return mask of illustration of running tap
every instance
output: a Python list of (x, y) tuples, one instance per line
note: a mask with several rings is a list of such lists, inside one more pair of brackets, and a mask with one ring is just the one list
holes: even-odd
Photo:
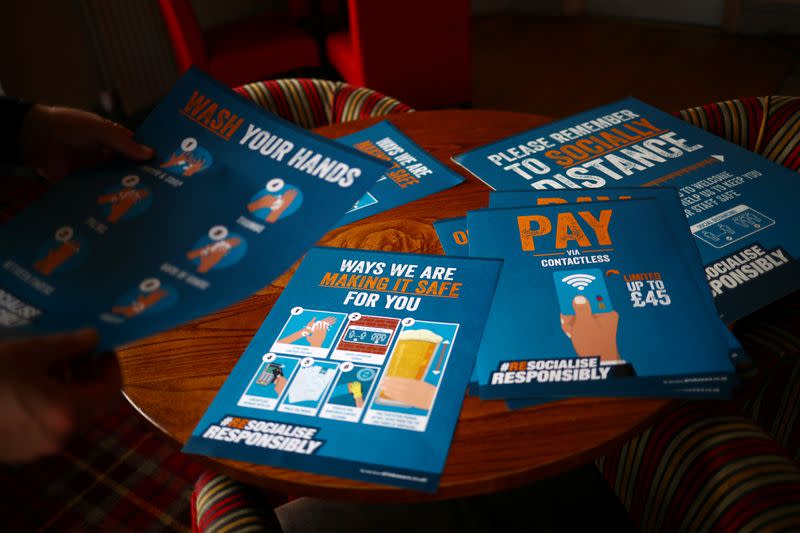
[(336, 319), (332, 315), (318, 321), (314, 318), (305, 326), (276, 342), (280, 343), (289, 344), (294, 343), (299, 340), (305, 338), (309, 344), (314, 347), (321, 347), (331, 326), (336, 323)]
[(201, 273), (206, 273), (213, 268), (227, 255), (229, 251), (241, 244), (242, 240), (238, 237), (231, 237), (212, 242), (191, 251), (187, 253), (187, 259), (192, 260), (199, 259), (199, 264), (196, 270)]
[(263, 219), (267, 222), (273, 223), (278, 220), (281, 216), (297, 197), (297, 190), (290, 189), (280, 194), (267, 194), (249, 203), (247, 207), (251, 213), (264, 209), (269, 209), (270, 213)]

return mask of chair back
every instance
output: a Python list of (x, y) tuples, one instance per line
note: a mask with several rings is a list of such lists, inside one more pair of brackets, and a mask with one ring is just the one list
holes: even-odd
[(233, 90), (266, 109), (296, 124), (308, 129), (365, 118), (413, 111), (409, 106), (395, 99), (370, 89), (353, 86), (343, 82), (306, 78), (292, 78), (249, 83)]
[(207, 52), (201, 29), (190, 0), (159, 0), (159, 4), (172, 44), (177, 66), (182, 73), (193, 65), (205, 68), (207, 61)]

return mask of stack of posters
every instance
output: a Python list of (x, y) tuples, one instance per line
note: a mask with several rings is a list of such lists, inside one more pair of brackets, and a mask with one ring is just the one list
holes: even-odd
[[(496, 191), (528, 189), (539, 190), (595, 189), (616, 186), (669, 186), (679, 190), (682, 211), (688, 220), (694, 243), (699, 250), (705, 274), (722, 318), (729, 323), (797, 290), (800, 274), (800, 238), (795, 230), (800, 226), (800, 213), (793, 204), (800, 187), (795, 173), (758, 155), (633, 98), (629, 98), (488, 144), (452, 159)], [(739, 139), (757, 144), (764, 134), (755, 124), (748, 131), (737, 131), (738, 124), (731, 124)], [(770, 146), (772, 153), (780, 153), (780, 146)]]
[(280, 275), (344, 215), (387, 169), (388, 164), (342, 144), (314, 135), (263, 110), (194, 69), (181, 79), (136, 132), (137, 141), (155, 148), (155, 159), (142, 165), (122, 160), (100, 169), (80, 172), (55, 185), (43, 198), (0, 228), (0, 336), (29, 335), (91, 327), (100, 331), (102, 351), (125, 344), (227, 306), (252, 294)]
[(184, 451), (428, 491), (436, 491), (500, 271), (500, 260), (461, 258), (319, 247), (310, 250), (186, 444)]
[(439, 221), (435, 225), (446, 254), (504, 258), (505, 265), (471, 382), (471, 390), (485, 398), (509, 398), (512, 406), (533, 404), (553, 398), (586, 395), (725, 396), (733, 384), (732, 365), (748, 362), (737, 340), (719, 323), (718, 315), (728, 324), (797, 289), (799, 241), (794, 232), (800, 217), (789, 201), (797, 192), (796, 176), (781, 166), (631, 98), (504, 139), (453, 158), (456, 162), (493, 188), (488, 209), (468, 213), (467, 217)]
[(682, 217), (677, 193), (671, 189), (630, 188), (588, 192), (584, 191), (492, 193), (489, 209), (469, 212), (466, 218), (440, 221), (435, 225), (447, 253), (459, 253), (465, 246), (470, 256), (504, 258), (504, 266), (473, 374), (471, 389), (483, 398), (511, 398), (513, 407), (554, 398), (588, 395), (713, 397), (726, 396), (734, 382), (732, 361), (741, 356), (741, 348), (718, 317), (702, 274), (699, 256)]

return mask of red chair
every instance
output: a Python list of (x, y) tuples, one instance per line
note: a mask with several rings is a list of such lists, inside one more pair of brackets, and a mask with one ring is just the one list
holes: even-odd
[(158, 0), (172, 44), (179, 71), (183, 72), (193, 65), (198, 66), (220, 81), (231, 86), (237, 86), (252, 81), (272, 77), (277, 74), (305, 67), (316, 67), (320, 65), (319, 51), (312, 37), (296, 26), (289, 17), (274, 15), (267, 15), (250, 18), (205, 31), (201, 30), (190, 0)]
[(331, 64), (349, 84), (364, 86), (392, 95), (418, 109), (470, 104), (471, 100), (470, 45), (469, 40), (470, 0), (431, 1), (427, 0), (406, 0), (400, 4), (370, 0), (348, 0), (350, 32), (330, 34), (326, 39), (326, 53)]

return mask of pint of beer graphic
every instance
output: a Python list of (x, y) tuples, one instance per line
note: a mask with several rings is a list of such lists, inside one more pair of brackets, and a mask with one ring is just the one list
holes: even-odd
[[(398, 377), (418, 380), (422, 380), (427, 372), (434, 357), (438, 351), (443, 338), (427, 329), (403, 330), (399, 335), (385, 375), (389, 377)], [(381, 399), (388, 399), (381, 391)]]

